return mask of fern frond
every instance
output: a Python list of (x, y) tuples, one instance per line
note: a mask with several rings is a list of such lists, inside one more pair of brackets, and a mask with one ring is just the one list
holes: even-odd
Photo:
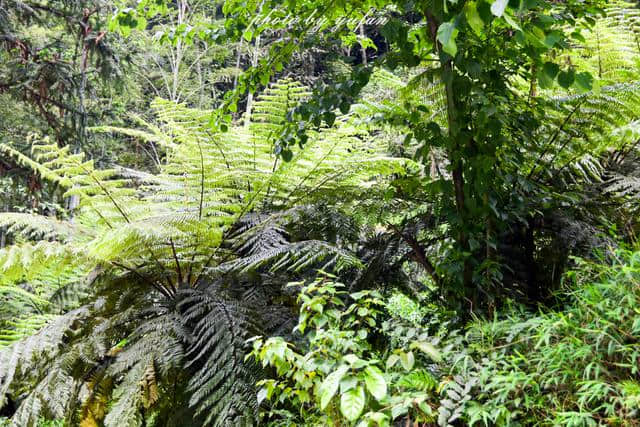
[(45, 216), (25, 213), (0, 213), (0, 227), (6, 227), (7, 233), (20, 235), (28, 239), (43, 240), (49, 240), (54, 239), (63, 241), (69, 238), (73, 234), (78, 232), (78, 227), (71, 223), (65, 221), (61, 221), (54, 218)]
[[(308, 89), (288, 79), (273, 85), (255, 101), (251, 124), (234, 126), (226, 133), (213, 132), (209, 124), (211, 113), (160, 99), (152, 102), (157, 124), (141, 123), (147, 130), (135, 131), (105, 127), (95, 131), (114, 132), (163, 146), (165, 163), (153, 175), (121, 168), (98, 169), (90, 159), (42, 139), (33, 144), (35, 162), (11, 152), (45, 178), (63, 185), (66, 196), (79, 196), (80, 202), (71, 225), (48, 218), (8, 215), (0, 225), (12, 220), (13, 231), (38, 242), (21, 242), (0, 251), (0, 285), (10, 293), (9, 316), (31, 303), (46, 315), (41, 318), (19, 318), (11, 325), (0, 324), (8, 347), (0, 349), (0, 396), (24, 392), (25, 384), (66, 384), (60, 398), (67, 407), (47, 402), (48, 395), (36, 386), (28, 393), (16, 418), (41, 414), (64, 418), (67, 422), (104, 425), (136, 425), (161, 414), (178, 413), (202, 425), (229, 425), (253, 418), (257, 409), (254, 368), (243, 361), (245, 340), (265, 328), (278, 328), (277, 314), (264, 298), (259, 306), (270, 318), (263, 322), (238, 299), (253, 285), (238, 277), (265, 275), (263, 291), (269, 290), (266, 277), (270, 275), (273, 289), (288, 280), (276, 280), (275, 271), (303, 273), (313, 268), (352, 270), (363, 265), (346, 243), (356, 238), (359, 228), (345, 220), (339, 211), (355, 212), (381, 196), (391, 178), (407, 173), (413, 162), (387, 156), (386, 145), (348, 116), (339, 116), (334, 126), (313, 131), (304, 150), (295, 149), (290, 163), (275, 155), (273, 144), (289, 110), (310, 94)], [(174, 405), (161, 398), (171, 384), (177, 397)], [(98, 280), (79, 281), (76, 275), (92, 273)], [(322, 215), (300, 205), (321, 204)], [(14, 342), (20, 335), (41, 327), (33, 336)], [(305, 221), (317, 223), (306, 231), (296, 224)], [(83, 308), (58, 316), (54, 316), (83, 302)]]
[(20, 164), (38, 173), (42, 178), (51, 182), (54, 182), (66, 187), (70, 185), (69, 181), (64, 179), (37, 161), (34, 160), (12, 147), (5, 144), (0, 144), (0, 151), (6, 155), (15, 159)]
[(55, 259), (57, 264), (55, 267), (60, 271), (69, 265), (77, 263), (81, 265), (80, 254), (76, 253), (74, 249), (65, 244), (55, 241), (40, 241), (34, 244), (30, 243), (20, 244), (0, 249), (0, 280), (0, 284), (7, 283), (12, 283), (18, 280), (27, 280), (35, 278), (39, 276), (44, 272), (51, 269), (50, 263)]
[(339, 271), (350, 268), (358, 268), (362, 266), (361, 261), (354, 255), (348, 251), (334, 246), (322, 241), (310, 240), (276, 246), (236, 260), (224, 263), (208, 271), (215, 273), (227, 273), (233, 271), (246, 272), (257, 269), (266, 265), (271, 265), (270, 271), (274, 272), (282, 270), (288, 270), (294, 272), (300, 272), (314, 266), (323, 270), (334, 270)]
[[(257, 403), (253, 387), (255, 376), (243, 360), (245, 342), (252, 332), (258, 329), (252, 322), (246, 309), (237, 304), (222, 300), (208, 292), (195, 290), (185, 291), (177, 307), (184, 311), (184, 320), (194, 325), (194, 336), (187, 355), (189, 359), (188, 366), (198, 367), (188, 386), (192, 393), (189, 404), (196, 408), (196, 414), (208, 413), (205, 419), (205, 425), (225, 426), (232, 422), (234, 417), (250, 408), (257, 411)], [(224, 398), (233, 395), (233, 399)]]
[(145, 366), (152, 361), (147, 361), (147, 363), (138, 363), (126, 373), (120, 384), (116, 387), (113, 394), (114, 402), (106, 416), (104, 422), (105, 427), (117, 427), (121, 426), (132, 427), (139, 427), (142, 423), (143, 417), (139, 410), (143, 403), (143, 393), (141, 388), (141, 384), (145, 379)]
[(17, 375), (24, 375), (29, 373), (32, 363), (37, 362), (37, 360), (54, 356), (61, 347), (65, 336), (70, 333), (77, 321), (86, 318), (89, 312), (87, 308), (82, 307), (56, 318), (39, 332), (6, 348), (0, 349), (0, 408), (4, 405), (9, 388)]
[(416, 370), (402, 376), (397, 382), (398, 386), (408, 389), (418, 390), (426, 392), (436, 389), (437, 382), (433, 375), (424, 369), (419, 369), (421, 370)]

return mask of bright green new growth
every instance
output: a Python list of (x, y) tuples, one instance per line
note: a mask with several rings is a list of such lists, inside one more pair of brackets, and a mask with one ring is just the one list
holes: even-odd
[[(376, 346), (374, 336), (380, 331), (381, 323), (388, 311), (379, 291), (365, 291), (349, 294), (343, 290), (345, 285), (334, 281), (334, 277), (322, 274), (318, 279), (302, 288), (299, 295), (300, 312), (296, 330), (306, 338), (301, 346), (287, 342), (283, 337), (256, 337), (252, 339), (253, 350), (248, 357), (275, 369), (277, 377), (260, 381), (259, 398), (266, 400), (271, 411), (264, 411), (265, 423), (278, 426), (278, 417), (285, 415), (290, 422), (310, 426), (342, 425), (357, 421), (359, 425), (388, 426), (407, 417), (416, 422), (434, 422), (436, 418), (437, 379), (434, 372), (424, 368), (430, 361), (440, 361), (440, 353), (425, 334), (406, 338), (398, 348), (383, 350)], [(385, 339), (397, 332), (393, 331), (380, 337)]]
[[(247, 128), (239, 126), (223, 134), (211, 134), (208, 125), (209, 112), (192, 110), (160, 99), (153, 105), (162, 124), (154, 133), (104, 128), (98, 130), (123, 132), (154, 141), (166, 141), (166, 161), (157, 175), (121, 169), (97, 170), (79, 154), (70, 154), (68, 148), (60, 149), (45, 141), (34, 144), (33, 150), (39, 164), (20, 158), (27, 166), (31, 166), (46, 179), (54, 180), (67, 189), (66, 196), (79, 195), (82, 209), (72, 223), (18, 214), (4, 214), (1, 221), (31, 238), (38, 233), (43, 237), (55, 237), (56, 241), (10, 247), (0, 253), (0, 264), (5, 280), (19, 279), (27, 267), (33, 274), (54, 258), (60, 260), (65, 253), (74, 263), (80, 258), (94, 264), (126, 262), (128, 268), (150, 255), (162, 261), (173, 258), (172, 249), (185, 269), (216, 265), (219, 259), (208, 260), (211, 248), (219, 247), (224, 232), (242, 216), (253, 211), (282, 210), (339, 195), (341, 203), (357, 206), (358, 201), (378, 194), (377, 177), (403, 172), (408, 161), (387, 157), (382, 146), (343, 117), (333, 129), (321, 129), (312, 136), (307, 147), (296, 152), (290, 162), (284, 162), (273, 154), (273, 141), (277, 137), (278, 127), (290, 107), (307, 96), (303, 88), (291, 82), (281, 82), (273, 86), (256, 105), (253, 122)], [(187, 278), (174, 278), (183, 283)], [(221, 252), (214, 257), (225, 257)]]

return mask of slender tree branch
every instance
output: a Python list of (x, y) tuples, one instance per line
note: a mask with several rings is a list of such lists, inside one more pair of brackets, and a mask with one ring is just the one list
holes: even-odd
[(437, 274), (436, 269), (427, 256), (424, 250), (417, 240), (412, 236), (406, 234), (396, 226), (394, 224), (388, 223), (389, 227), (401, 238), (410, 246), (413, 252), (415, 260), (421, 264), (429, 274), (432, 278), (434, 282), (437, 286), (441, 286), (441, 279)]

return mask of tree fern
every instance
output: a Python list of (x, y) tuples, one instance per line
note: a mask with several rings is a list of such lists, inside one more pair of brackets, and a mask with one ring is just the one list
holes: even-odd
[[(315, 267), (356, 270), (362, 265), (341, 234), (327, 231), (307, 232), (296, 225), (305, 206), (339, 196), (336, 208), (353, 212), (367, 208), (366, 201), (381, 197), (390, 176), (406, 173), (410, 162), (385, 155), (385, 146), (347, 116), (338, 118), (334, 127), (315, 130), (304, 150), (296, 150), (288, 163), (274, 154), (274, 142), (289, 110), (308, 94), (306, 89), (290, 81), (275, 83), (255, 104), (251, 123), (239, 125), (222, 134), (211, 132), (208, 113), (158, 99), (153, 104), (159, 123), (142, 132), (106, 127), (96, 131), (117, 132), (161, 144), (166, 153), (157, 173), (146, 173), (120, 168), (98, 169), (85, 157), (43, 140), (33, 143), (34, 161), (4, 146), (3, 150), (65, 189), (64, 196), (79, 196), (79, 206), (68, 221), (14, 214), (0, 214), (0, 224), (9, 226), (17, 244), (0, 251), (0, 268), (16, 309), (6, 315), (18, 321), (0, 325), (8, 343), (41, 325), (34, 320), (32, 329), (25, 329), (14, 315), (36, 299), (47, 323), (39, 333), (1, 349), (0, 396), (16, 399), (24, 389), (32, 390), (19, 405), (14, 419), (29, 425), (42, 415), (84, 425), (120, 425), (161, 424), (228, 425), (252, 419), (257, 408), (253, 387), (257, 372), (243, 361), (244, 343), (248, 335), (277, 327), (270, 316), (272, 306), (264, 303), (251, 307), (240, 300), (255, 283), (253, 275), (275, 278), (283, 273), (282, 283)], [(22, 290), (23, 283), (42, 283), (42, 289)], [(69, 277), (55, 284), (50, 280), (63, 270)], [(54, 399), (51, 394), (58, 386), (66, 390)], [(65, 311), (82, 303), (80, 311)], [(83, 274), (89, 278), (83, 282), (76, 279)], [(275, 286), (267, 292), (280, 293)]]
[[(278, 123), (263, 121), (267, 110), (273, 115), (284, 114), (287, 105), (281, 103), (280, 98), (299, 100), (304, 93), (289, 83), (275, 87), (266, 99), (256, 103), (256, 123), (249, 127), (253, 135), (247, 135), (243, 127), (224, 135), (210, 135), (206, 112), (198, 112), (164, 102), (156, 103), (159, 115), (169, 128), (179, 148), (167, 154), (169, 161), (161, 174), (125, 178), (116, 170), (96, 170), (78, 154), (70, 154), (45, 142), (34, 146), (34, 151), (43, 162), (36, 167), (45, 177), (52, 177), (68, 189), (66, 195), (82, 195), (83, 215), (76, 218), (77, 226), (61, 223), (68, 236), (73, 231), (74, 240), (87, 248), (70, 255), (85, 254), (95, 262), (120, 262), (119, 258), (128, 258), (144, 241), (149, 246), (158, 241), (171, 241), (179, 260), (188, 264), (201, 264), (205, 257), (190, 247), (190, 253), (183, 257), (182, 243), (197, 234), (201, 250), (220, 244), (224, 230), (249, 211), (269, 207), (286, 207), (283, 203), (301, 203), (313, 201), (315, 197), (341, 193), (343, 201), (354, 200), (375, 188), (366, 184), (368, 179), (403, 171), (404, 161), (387, 158), (356, 128), (348, 124), (319, 132), (314, 143), (288, 163), (280, 162), (274, 157), (265, 133)], [(3, 269), (8, 270), (11, 264), (20, 264), (16, 253), (8, 253)], [(166, 247), (153, 249), (158, 259), (172, 258)], [(15, 215), (4, 216), (4, 223), (18, 225)], [(84, 222), (91, 225), (91, 231), (87, 232)], [(31, 221), (30, 227), (36, 227), (36, 221)], [(145, 203), (138, 202), (141, 195)]]
[[(561, 94), (556, 90), (551, 92), (556, 118), (552, 129), (542, 130), (551, 136), (545, 140), (554, 147), (547, 146), (539, 160), (543, 160), (550, 176), (558, 177), (565, 173), (574, 171), (589, 179), (589, 175), (596, 175), (597, 163), (588, 160), (588, 156), (595, 158), (608, 149), (615, 148), (620, 149), (626, 141), (616, 137), (619, 130), (638, 120), (640, 108), (639, 86), (640, 80), (637, 65), (640, 60), (640, 46), (638, 37), (640, 26), (638, 10), (632, 4), (622, 1), (610, 2), (606, 9), (606, 16), (596, 22), (595, 26), (585, 34), (583, 45), (574, 52), (567, 53), (567, 61), (590, 71), (593, 75), (598, 77), (600, 89), (581, 94)], [(537, 172), (543, 171), (542, 166)]]

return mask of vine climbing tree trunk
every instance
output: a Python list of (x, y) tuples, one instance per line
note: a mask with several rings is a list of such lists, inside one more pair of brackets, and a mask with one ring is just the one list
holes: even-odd
[(445, 76), (445, 87), (447, 102), (447, 113), (450, 143), (449, 157), (452, 164), (452, 177), (455, 199), (455, 204), (459, 222), (458, 226), (457, 241), (459, 248), (464, 253), (462, 285), (464, 290), (467, 295), (474, 295), (472, 279), (473, 271), (472, 260), (470, 254), (471, 251), (468, 234), (466, 230), (468, 221), (465, 199), (465, 188), (464, 166), (462, 157), (463, 145), (458, 131), (459, 127), (457, 120), (457, 108), (455, 104), (453, 89), (453, 70), (450, 62), (443, 65), (443, 73)]
[[(461, 130), (462, 126), (459, 120), (459, 107), (456, 101), (456, 95), (454, 91), (455, 70), (451, 59), (441, 62), (440, 73), (443, 79), (446, 102), (446, 111), (449, 143), (447, 149), (447, 156), (451, 163), (451, 171), (454, 194), (454, 202), (458, 220), (456, 238), (458, 248), (463, 254), (462, 290), (466, 297), (471, 297), (471, 305), (476, 305), (476, 294), (473, 282), (473, 267), (468, 230), (469, 220), (466, 203), (464, 164), (463, 158), (466, 142), (462, 140)], [(423, 13), (427, 20), (428, 26), (433, 43), (441, 51), (442, 47), (437, 37), (437, 30), (440, 24), (431, 12), (425, 9)]]

